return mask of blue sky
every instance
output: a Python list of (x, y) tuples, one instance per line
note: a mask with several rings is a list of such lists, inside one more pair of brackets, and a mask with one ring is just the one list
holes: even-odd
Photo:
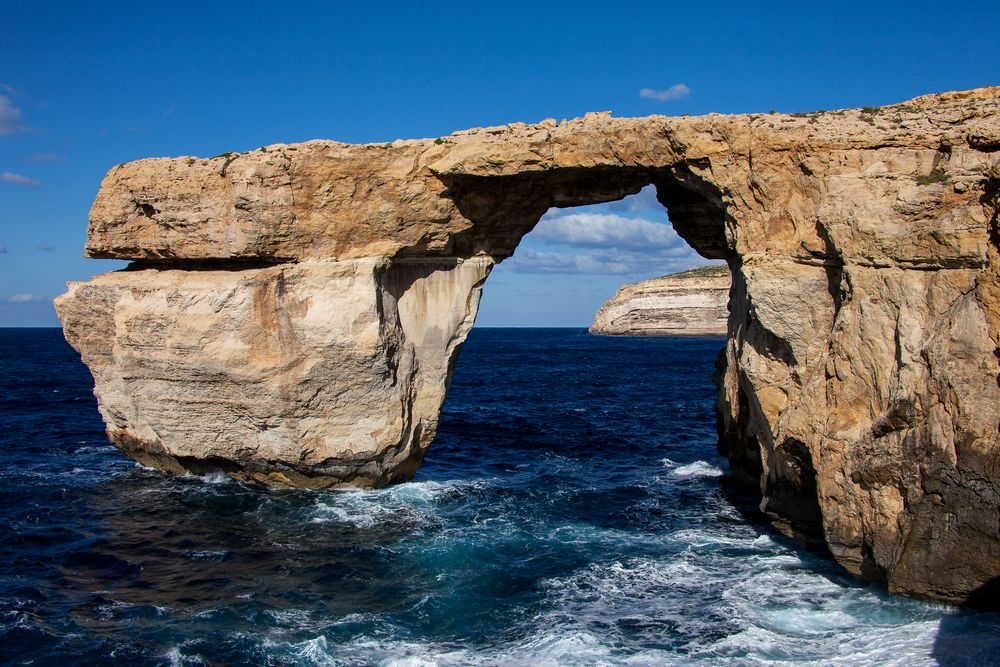
[[(0, 9), (0, 326), (56, 326), (50, 302), (66, 284), (123, 265), (81, 258), (88, 211), (103, 174), (116, 163), (150, 156), (211, 155), (274, 143), (323, 138), (354, 142), (440, 136), (465, 127), (577, 117), (588, 111), (611, 110), (619, 116), (721, 112), (801, 111), (892, 103), (925, 93), (1000, 83), (1000, 13), (983, 4), (958, 10), (943, 3), (555, 3), (335, 3), (145, 3), (9, 2)], [(551, 213), (487, 282), (479, 325), (586, 326), (597, 307), (618, 285), (690, 266), (698, 261), (671, 233), (664, 211), (645, 193), (628, 202)]]

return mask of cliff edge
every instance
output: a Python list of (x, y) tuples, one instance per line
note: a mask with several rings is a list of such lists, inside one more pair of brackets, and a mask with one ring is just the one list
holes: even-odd
[(612, 298), (602, 304), (589, 331), (598, 335), (659, 336), (725, 336), (727, 329), (729, 290), (732, 283), (728, 266), (706, 266), (622, 286)]

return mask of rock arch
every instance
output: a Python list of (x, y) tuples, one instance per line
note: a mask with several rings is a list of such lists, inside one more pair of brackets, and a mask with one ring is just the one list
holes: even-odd
[(481, 290), (494, 263), (507, 257), (548, 208), (616, 200), (652, 182), (678, 233), (705, 257), (726, 259), (733, 273), (729, 335), (719, 385), (720, 446), (738, 475), (761, 489), (762, 506), (781, 530), (822, 543), (852, 572), (887, 582), (892, 590), (959, 602), (1000, 575), (1000, 444), (997, 345), (1000, 335), (996, 194), (1000, 180), (1000, 88), (928, 96), (890, 107), (808, 114), (619, 119), (596, 113), (571, 121), (468, 130), (438, 139), (355, 146), (326, 141), (274, 146), (211, 158), (150, 159), (118, 166), (107, 173), (91, 212), (86, 254), (133, 260), (130, 269), (74, 284), (55, 302), (67, 336), (93, 372), (100, 408), (112, 441), (133, 458), (175, 472), (221, 466), (237, 477), (293, 486), (378, 485), (409, 479), (432, 441), (456, 353), (474, 320)]

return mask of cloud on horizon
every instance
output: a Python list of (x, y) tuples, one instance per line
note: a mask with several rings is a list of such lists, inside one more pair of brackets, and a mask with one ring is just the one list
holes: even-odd
[(691, 89), (686, 85), (682, 83), (677, 83), (665, 89), (642, 88), (639, 92), (639, 96), (644, 99), (651, 99), (663, 102), (686, 98), (691, 95)]
[(653, 253), (632, 252), (616, 250), (596, 251), (589, 253), (557, 252), (548, 252), (525, 248), (520, 250), (509, 261), (512, 270), (521, 273), (590, 274), (645, 276), (661, 275), (686, 269), (706, 262), (691, 249), (684, 247)]
[(37, 187), (41, 184), (39, 182), (19, 174), (7, 171), (0, 173), (0, 182), (8, 183), (28, 187)]
[(45, 297), (32, 294), (15, 294), (2, 298), (2, 301), (9, 303), (31, 303), (45, 301)]
[(5, 95), (0, 95), (0, 137), (22, 132), (26, 130), (20, 123), (22, 112), (13, 103), (9, 97)]

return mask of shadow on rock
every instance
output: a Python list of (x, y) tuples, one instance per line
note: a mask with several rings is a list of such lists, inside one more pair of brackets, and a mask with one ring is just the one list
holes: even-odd
[(941, 667), (959, 667), (986, 666), (1000, 664), (1000, 614), (996, 610), (1000, 609), (1000, 578), (992, 580), (971, 595), (969, 601), (969, 607), (958, 609), (941, 619), (934, 645), (932, 655)]

